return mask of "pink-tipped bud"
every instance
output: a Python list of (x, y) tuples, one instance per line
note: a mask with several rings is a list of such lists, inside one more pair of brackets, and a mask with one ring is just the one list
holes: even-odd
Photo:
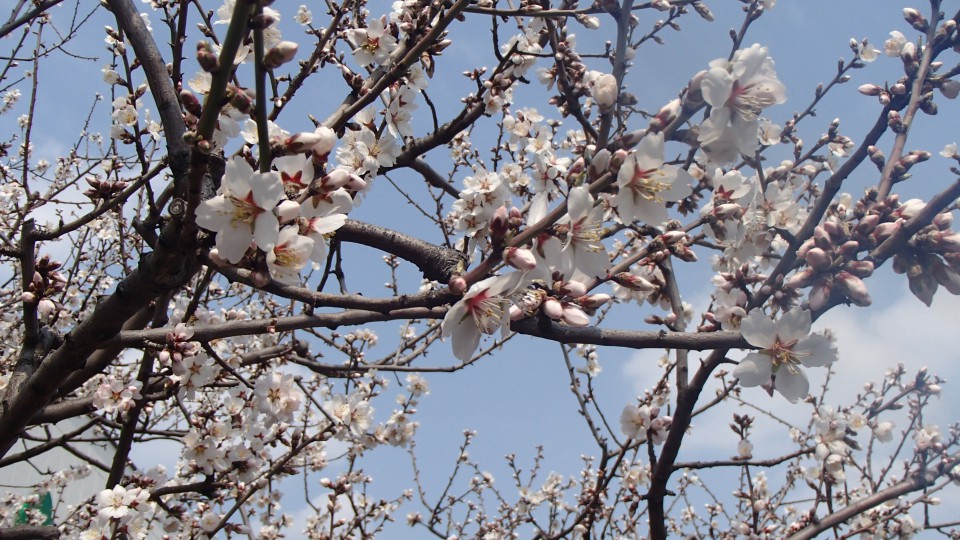
[(467, 283), (465, 279), (461, 276), (455, 276), (451, 278), (448, 284), (448, 288), (452, 294), (461, 295), (467, 290)]
[(807, 240), (798, 248), (797, 253), (797, 257), (804, 258), (809, 250), (816, 246), (812, 238)]
[(580, 307), (574, 304), (568, 303), (562, 303), (562, 315), (561, 320), (568, 325), (574, 327), (584, 327), (590, 325), (590, 319)]
[(584, 308), (590, 310), (597, 309), (610, 301), (612, 297), (609, 294), (599, 293), (586, 296), (582, 296), (577, 299), (577, 302)]
[(872, 302), (865, 283), (859, 278), (845, 271), (841, 271), (836, 274), (835, 284), (839, 287), (840, 291), (855, 304), (862, 307), (869, 306)]
[(548, 296), (541, 305), (541, 309), (546, 316), (553, 320), (560, 320), (563, 315), (563, 308), (560, 302), (555, 298)]
[(659, 236), (662, 242), (667, 245), (672, 245), (682, 241), (686, 239), (687, 235), (684, 231), (675, 230), (673, 231), (669, 231)]
[(891, 222), (887, 222), (879, 224), (874, 231), (872, 236), (878, 244), (882, 242), (897, 232), (901, 228), (903, 221), (901, 220)]
[(590, 162), (589, 171), (591, 178), (596, 178), (602, 175), (607, 169), (610, 164), (612, 156), (611, 152), (605, 148), (596, 152)]
[(859, 248), (859, 242), (852, 240), (850, 240), (840, 245), (837, 251), (842, 255), (847, 258), (851, 258), (858, 252)]
[(918, 10), (914, 8), (904, 8), (903, 13), (904, 19), (915, 29), (920, 32), (926, 32), (928, 29), (928, 22)]
[(720, 219), (727, 219), (731, 218), (736, 219), (740, 217), (744, 213), (744, 209), (739, 205), (735, 203), (726, 203), (714, 207), (713, 213)]
[(876, 214), (870, 214), (863, 217), (860, 221), (854, 228), (855, 233), (862, 236), (867, 236), (872, 233), (880, 222), (880, 216)]
[(824, 250), (832, 250), (834, 246), (829, 234), (823, 226), (817, 226), (814, 231), (813, 239), (816, 246)]
[(522, 270), (531, 270), (535, 268), (537, 264), (533, 253), (530, 249), (511, 247), (505, 250), (504, 257), (505, 261), (512, 267)]
[(508, 209), (504, 206), (499, 206), (496, 210), (489, 226), (491, 233), (491, 238), (496, 242), (501, 241), (506, 235), (509, 230), (508, 219)]
[(320, 138), (317, 134), (310, 132), (301, 132), (288, 137), (283, 144), (287, 151), (294, 154), (307, 152), (312, 150), (313, 146), (319, 142)]
[(315, 145), (313, 146), (312, 151), (315, 155), (322, 157), (328, 155), (332, 150), (337, 140), (336, 133), (331, 129), (322, 125), (316, 129), (314, 133), (318, 137)]
[(953, 220), (953, 214), (949, 212), (945, 212), (936, 215), (932, 220), (932, 224), (936, 226), (939, 230), (943, 231), (947, 231), (951, 227)]
[(24, 303), (32, 303), (36, 302), (37, 298), (37, 297), (34, 293), (30, 292), (24, 292), (21, 296), (21, 301)]
[(786, 281), (786, 286), (794, 289), (798, 289), (806, 287), (810, 285), (818, 274), (816, 270), (812, 268), (806, 268), (797, 272)]
[(868, 260), (860, 260), (858, 261), (850, 261), (846, 263), (845, 268), (848, 272), (860, 278), (866, 278), (872, 275), (874, 270), (874, 263)]
[(288, 62), (295, 57), (298, 47), (296, 43), (289, 41), (282, 41), (266, 52), (263, 59), (263, 64), (266, 69), (275, 69)]
[(883, 89), (879, 86), (875, 84), (862, 84), (858, 89), (859, 93), (869, 96), (879, 96)]
[(960, 252), (960, 233), (955, 233), (947, 231), (943, 231), (938, 233), (934, 236), (936, 245), (943, 250), (949, 252)]
[(940, 260), (938, 257), (932, 257), (937, 262), (932, 265), (932, 273), (937, 282), (948, 290), (951, 294), (960, 295), (960, 274), (954, 269)]
[(564, 283), (555, 284), (555, 289), (562, 294), (575, 298), (580, 297), (586, 294), (587, 290), (586, 286), (582, 283), (578, 281), (569, 281)]
[(656, 286), (647, 280), (639, 276), (634, 275), (628, 272), (621, 272), (612, 276), (612, 280), (619, 285), (634, 291), (645, 292), (656, 290)]
[(518, 321), (523, 319), (527, 317), (527, 314), (522, 309), (515, 305), (511, 305), (509, 308), (509, 316), (511, 321)]
[(805, 260), (810, 267), (816, 269), (814, 270), (823, 271), (829, 269), (832, 264), (832, 257), (824, 250), (818, 247), (814, 247), (807, 252), (805, 256)]
[(818, 311), (827, 305), (832, 291), (832, 280), (828, 279), (823, 279), (816, 283), (811, 290), (809, 300), (810, 309), (814, 311)]

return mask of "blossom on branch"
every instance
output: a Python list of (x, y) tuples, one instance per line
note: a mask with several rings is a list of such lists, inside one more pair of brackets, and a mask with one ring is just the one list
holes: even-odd
[(807, 396), (809, 383), (801, 367), (826, 367), (837, 359), (837, 351), (829, 338), (821, 334), (810, 334), (812, 321), (810, 311), (796, 307), (784, 314), (775, 322), (757, 309), (752, 310), (741, 322), (740, 331), (747, 342), (762, 349), (758, 352), (753, 352), (747, 355), (732, 372), (742, 386), (751, 387), (766, 384), (773, 378), (773, 387), (790, 401), (795, 402)]
[(233, 264), (238, 263), (254, 240), (262, 250), (276, 244), (279, 233), (279, 223), (272, 211), (283, 196), (283, 186), (276, 172), (256, 173), (248, 163), (240, 157), (235, 157), (227, 163), (219, 195), (201, 203), (197, 210), (196, 221), (199, 226), (216, 232), (216, 245), (220, 256)]
[(506, 297), (518, 289), (524, 282), (524, 274), (520, 272), (513, 273), (488, 278), (474, 284), (459, 301), (450, 308), (441, 325), (443, 337), (451, 337), (455, 357), (463, 361), (468, 361), (478, 346), (482, 334), (494, 334), (499, 330), (507, 334), (510, 320), (508, 313), (511, 302)]
[(758, 147), (759, 114), (766, 108), (786, 101), (786, 88), (777, 78), (772, 59), (767, 56), (767, 48), (755, 44), (749, 48), (737, 51), (732, 60), (718, 59), (711, 62), (709, 70), (704, 74), (701, 84), (704, 99), (712, 107), (709, 118), (700, 125), (699, 141), (710, 158), (719, 162), (731, 162), (740, 154), (752, 157)]

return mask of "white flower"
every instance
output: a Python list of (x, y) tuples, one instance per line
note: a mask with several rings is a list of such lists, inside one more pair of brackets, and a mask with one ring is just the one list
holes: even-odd
[(837, 353), (829, 339), (821, 334), (810, 334), (811, 313), (796, 307), (782, 315), (776, 323), (757, 309), (752, 310), (741, 322), (740, 330), (745, 340), (752, 345), (760, 347), (761, 351), (748, 354), (733, 371), (733, 375), (739, 379), (742, 386), (751, 387), (767, 383), (774, 376), (774, 387), (792, 403), (807, 396), (809, 383), (800, 366), (819, 367), (828, 365), (836, 360)]
[(202, 203), (197, 210), (196, 222), (200, 227), (217, 232), (216, 243), (220, 256), (234, 264), (239, 262), (253, 241), (264, 250), (277, 243), (279, 232), (279, 223), (272, 211), (283, 196), (283, 187), (277, 172), (255, 173), (250, 165), (240, 157), (235, 157), (227, 163), (220, 194)]
[(515, 291), (522, 282), (523, 274), (518, 271), (509, 274), (487, 278), (471, 286), (462, 299), (452, 306), (445, 316), (441, 325), (443, 337), (451, 337), (454, 354), (459, 360), (468, 361), (479, 344), (482, 334), (493, 334), (498, 330), (508, 332), (510, 318), (506, 315), (511, 301), (504, 297)]
[(652, 419), (657, 414), (651, 407), (646, 405), (642, 406), (635, 404), (628, 404), (622, 411), (620, 418), (621, 431), (625, 436), (638, 442), (645, 442), (647, 439), (647, 434), (651, 426)]
[(273, 164), (277, 169), (282, 182), (285, 187), (294, 189), (299, 191), (309, 186), (314, 177), (314, 169), (311, 158), (303, 154), (296, 154), (294, 155), (279, 157), (273, 160)]
[(892, 440), (892, 431), (894, 427), (894, 423), (887, 421), (879, 422), (872, 429), (873, 434), (876, 439), (881, 442), (888, 442)]
[(938, 426), (934, 425), (926, 425), (921, 429), (917, 430), (914, 435), (914, 439), (918, 450), (924, 450), (928, 449), (942, 441), (942, 436)]
[(257, 402), (257, 406), (260, 411), (271, 415), (281, 421), (288, 421), (294, 412), (298, 410), (303, 400), (303, 395), (296, 386), (294, 376), (290, 374), (282, 374), (275, 372), (271, 372), (258, 380), (255, 385), (254, 392)]
[(356, 48), (353, 52), (354, 57), (360, 66), (364, 67), (374, 63), (382, 64), (388, 59), (390, 54), (397, 45), (397, 41), (392, 35), (387, 33), (384, 23), (381, 19), (373, 19), (368, 22), (368, 27), (364, 29), (351, 29), (347, 31), (347, 37)]
[(303, 25), (308, 25), (312, 23), (312, 12), (308, 9), (306, 5), (300, 5), (296, 15), (293, 18), (296, 23)]
[(674, 202), (683, 197), (693, 179), (687, 171), (679, 167), (663, 165), (664, 143), (663, 134), (647, 134), (638, 146), (636, 152), (630, 154), (624, 161), (618, 172), (617, 182), (619, 190), (617, 196), (617, 212), (625, 225), (641, 219), (645, 224), (657, 226), (667, 220), (666, 202)]
[(603, 277), (606, 273), (609, 261), (606, 250), (601, 241), (602, 224), (604, 208), (599, 205), (595, 206), (593, 197), (586, 186), (578, 186), (570, 189), (567, 202), (568, 214), (561, 223), (567, 225), (568, 229), (566, 242), (561, 252), (563, 267), (561, 271), (568, 279), (573, 277), (573, 270), (578, 270), (591, 277)]
[(364, 435), (372, 425), (374, 409), (367, 400), (363, 399), (359, 394), (352, 394), (348, 397), (341, 394), (337, 394), (324, 404), (324, 408), (331, 417), (340, 422), (345, 429), (338, 432), (338, 438), (342, 438), (349, 434), (358, 437)]
[(960, 157), (960, 154), (958, 154), (958, 147), (956, 142), (947, 144), (940, 152), (940, 155), (946, 158), (951, 159), (955, 159)]
[(277, 242), (271, 249), (267, 251), (266, 260), (271, 276), (278, 281), (290, 284), (299, 282), (299, 271), (306, 266), (314, 249), (314, 239), (300, 235), (296, 226), (289, 226), (280, 231)]
[(900, 31), (892, 31), (888, 34), (891, 36), (884, 44), (884, 54), (890, 57), (899, 57), (903, 49), (907, 42), (906, 38)]
[(349, 194), (341, 187), (325, 195), (319, 195), (306, 200), (301, 207), (301, 215), (306, 221), (306, 236), (313, 240), (313, 245), (310, 259), (317, 262), (321, 262), (325, 260), (327, 252), (325, 236), (330, 234), (343, 226), (347, 218), (347, 214), (353, 209), (353, 201)]
[(611, 108), (616, 103), (618, 95), (618, 88), (615, 76), (611, 74), (600, 74), (598, 72), (596, 77), (591, 80), (593, 98), (603, 111)]
[(728, 162), (736, 159), (738, 153), (752, 157), (758, 147), (758, 116), (763, 109), (786, 101), (785, 87), (777, 78), (773, 61), (767, 55), (767, 49), (756, 44), (749, 48), (737, 51), (731, 62), (724, 59), (713, 60), (702, 81), (702, 90), (705, 101), (712, 107), (709, 118), (700, 125), (699, 140), (710, 158), (720, 162)]

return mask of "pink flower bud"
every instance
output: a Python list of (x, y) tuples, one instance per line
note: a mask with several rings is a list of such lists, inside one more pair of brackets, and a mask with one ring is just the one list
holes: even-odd
[(596, 152), (590, 162), (589, 170), (591, 177), (595, 178), (601, 176), (607, 169), (610, 163), (612, 155), (610, 151), (605, 148)]
[(318, 143), (320, 139), (317, 134), (310, 132), (301, 132), (288, 137), (283, 143), (286, 150), (292, 153), (300, 153), (310, 151), (314, 145)]
[(815, 277), (818, 275), (818, 272), (812, 268), (806, 268), (797, 272), (786, 281), (786, 286), (791, 288), (798, 289), (806, 287), (810, 285)]
[(580, 297), (585, 295), (587, 291), (586, 286), (582, 283), (578, 281), (569, 281), (561, 283), (555, 285), (555, 289), (562, 294), (572, 297)]
[(330, 153), (337, 140), (335, 132), (331, 129), (322, 125), (316, 129), (314, 133), (318, 136), (317, 142), (312, 149), (313, 153), (320, 156), (324, 156)]
[(590, 319), (584, 312), (582, 309), (574, 304), (564, 303), (562, 306), (562, 321), (570, 326), (577, 327), (584, 327), (590, 325)]
[(603, 74), (595, 80), (593, 91), (593, 96), (596, 101), (602, 110), (607, 110), (613, 107), (617, 99), (619, 91), (616, 78), (611, 74)]
[(936, 226), (939, 230), (943, 231), (947, 231), (951, 227), (953, 219), (953, 214), (949, 212), (945, 212), (936, 215), (932, 220), (932, 224)]
[(845, 257), (850, 258), (854, 256), (858, 252), (859, 248), (859, 242), (852, 240), (850, 240), (840, 245), (837, 251)]
[(577, 302), (584, 308), (590, 310), (597, 309), (610, 301), (612, 297), (609, 294), (599, 293), (591, 295), (578, 297)]
[(511, 305), (509, 308), (509, 316), (511, 321), (518, 321), (523, 319), (527, 317), (526, 313), (522, 309), (515, 305)]
[(37, 310), (40, 316), (45, 320), (49, 319), (56, 311), (56, 306), (54, 302), (48, 298), (41, 298), (37, 305)]
[(290, 61), (295, 57), (298, 47), (296, 43), (288, 41), (282, 41), (266, 52), (263, 59), (263, 64), (266, 69), (274, 69)]
[(840, 291), (846, 296), (855, 304), (862, 307), (869, 306), (872, 302), (865, 284), (861, 279), (845, 271), (841, 271), (836, 274), (835, 284), (839, 287)]
[(550, 297), (546, 298), (541, 306), (543, 313), (551, 319), (556, 320), (560, 320), (563, 315), (563, 308), (560, 302), (555, 298)]
[(832, 264), (832, 257), (824, 250), (818, 247), (814, 247), (807, 252), (805, 258), (806, 261), (809, 266), (819, 271), (824, 271), (830, 268)]
[(882, 89), (881, 87), (875, 84), (862, 84), (858, 89), (859, 92), (865, 95), (870, 96), (877, 96), (881, 93)]
[(938, 262), (932, 265), (932, 272), (934, 277), (939, 284), (943, 286), (952, 294), (956, 295), (960, 294), (960, 273), (941, 261), (938, 257), (934, 259)]
[(537, 263), (533, 253), (530, 249), (512, 247), (505, 250), (505, 261), (512, 267), (522, 270), (531, 270), (535, 268)]
[(811, 290), (809, 300), (810, 310), (817, 311), (825, 307), (830, 297), (832, 290), (832, 280), (824, 279), (815, 284)]
[(817, 226), (814, 231), (813, 239), (816, 246), (824, 250), (832, 250), (834, 246), (829, 234), (823, 226)]
[(939, 87), (942, 94), (949, 99), (953, 99), (957, 98), (960, 93), (960, 82), (952, 79), (947, 79), (942, 82)]
[(687, 235), (684, 231), (674, 230), (675, 231), (670, 231), (660, 235), (660, 239), (667, 245), (671, 245), (681, 241), (685, 239)]
[(947, 231), (943, 231), (935, 234), (935, 241), (938, 246), (945, 251), (954, 252), (960, 251), (960, 233), (954, 233)]
[(860, 278), (865, 278), (871, 276), (874, 270), (874, 263), (868, 260), (862, 260), (858, 261), (854, 260), (846, 263), (845, 268), (848, 272)]
[(874, 231), (872, 235), (877, 243), (881, 243), (899, 230), (902, 225), (902, 220), (898, 220), (893, 222), (887, 222), (879, 224)]
[(656, 290), (656, 286), (647, 280), (639, 276), (634, 275), (628, 272), (621, 272), (613, 276), (612, 275), (612, 280), (619, 285), (635, 291), (648, 292)]
[(24, 303), (32, 303), (36, 302), (37, 297), (34, 293), (30, 292), (24, 292), (21, 296), (21, 301)]
[(467, 283), (465, 279), (461, 276), (455, 276), (451, 278), (448, 284), (448, 288), (450, 292), (457, 295), (461, 295), (466, 291), (467, 287)]
[(860, 221), (854, 228), (854, 233), (864, 236), (870, 235), (880, 222), (880, 216), (876, 214), (870, 214), (863, 217)]
[(720, 219), (739, 218), (743, 212), (743, 208), (739, 205), (735, 203), (726, 203), (714, 207), (713, 213)]

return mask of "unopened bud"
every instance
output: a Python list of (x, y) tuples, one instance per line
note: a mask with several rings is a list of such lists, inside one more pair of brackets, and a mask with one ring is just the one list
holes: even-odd
[(560, 320), (563, 315), (563, 308), (560, 302), (555, 298), (548, 296), (541, 305), (541, 309), (545, 315), (554, 320)]
[(532, 251), (525, 248), (510, 247), (505, 251), (504, 256), (505, 261), (512, 267), (522, 270), (531, 270), (536, 267), (536, 260)]
[(928, 29), (928, 22), (918, 10), (913, 8), (904, 8), (903, 13), (904, 19), (917, 31), (925, 33)]
[(590, 310), (597, 309), (610, 301), (612, 297), (609, 294), (599, 293), (586, 296), (582, 296), (576, 300), (583, 308)]
[(637, 276), (628, 272), (621, 272), (612, 276), (612, 280), (619, 285), (634, 291), (647, 292), (654, 291), (657, 287), (647, 280), (639, 276)]
[(869, 306), (872, 302), (865, 283), (859, 278), (845, 271), (841, 271), (836, 274), (835, 284), (839, 287), (840, 291), (855, 304), (862, 307)]
[(879, 96), (883, 89), (879, 86), (875, 84), (862, 84), (858, 89), (859, 93), (869, 96)]
[(284, 148), (290, 153), (297, 154), (311, 151), (314, 146), (320, 141), (320, 136), (312, 132), (301, 132), (288, 137), (283, 144)]
[(448, 284), (448, 288), (452, 294), (461, 295), (466, 291), (467, 287), (467, 283), (465, 279), (461, 276), (455, 276), (451, 278)]
[(295, 57), (298, 47), (296, 43), (289, 41), (282, 41), (273, 47), (264, 55), (263, 64), (266, 69), (275, 69), (288, 62)]

